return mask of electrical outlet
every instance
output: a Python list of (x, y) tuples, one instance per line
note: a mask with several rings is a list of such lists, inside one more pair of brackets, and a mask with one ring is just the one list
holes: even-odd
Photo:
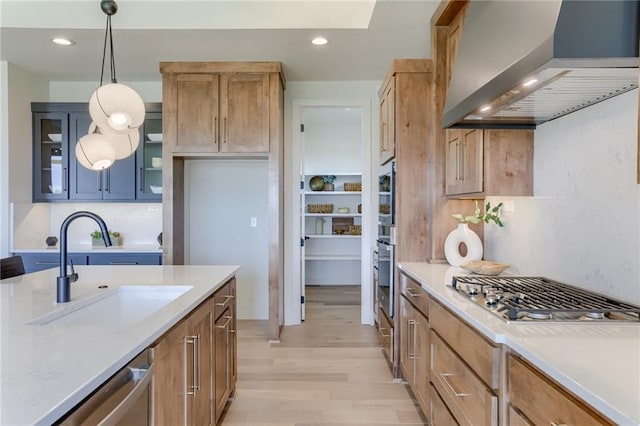
[(251, 217), (250, 220), (250, 226), (253, 227), (257, 227), (257, 218), (255, 217)]
[(512, 201), (503, 201), (503, 206), (502, 210), (505, 212), (514, 212), (514, 202)]

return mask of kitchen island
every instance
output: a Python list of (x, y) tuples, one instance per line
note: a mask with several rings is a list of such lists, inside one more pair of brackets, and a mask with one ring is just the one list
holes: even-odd
[[(615, 423), (623, 425), (640, 425), (640, 322), (620, 323), (508, 323), (487, 310), (483, 309), (464, 296), (456, 292), (450, 285), (453, 275), (468, 275), (468, 271), (447, 265), (408, 262), (399, 264), (401, 272), (420, 283), (431, 299), (443, 306), (489, 341), (498, 345), (502, 344), (588, 405)], [(503, 376), (501, 388), (508, 382)]]
[[(216, 266), (77, 266), (79, 280), (71, 285), (71, 302), (56, 304), (56, 278), (59, 272), (57, 268), (7, 279), (0, 281), (0, 425), (12, 425), (51, 424), (70, 410), (144, 349), (151, 345), (235, 275), (239, 267), (234, 265)], [(126, 305), (129, 309), (113, 318), (114, 312), (101, 312), (99, 303), (114, 292), (126, 292), (137, 295)], [(173, 297), (164, 301), (153, 300), (157, 291)], [(152, 295), (147, 302), (139, 295), (144, 293)], [(127, 300), (127, 294), (123, 294), (122, 299)]]

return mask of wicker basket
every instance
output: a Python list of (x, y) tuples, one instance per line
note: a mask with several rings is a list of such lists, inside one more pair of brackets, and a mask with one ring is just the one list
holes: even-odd
[(361, 235), (362, 229), (361, 225), (349, 225), (348, 231), (349, 235)]
[(347, 191), (361, 191), (362, 189), (362, 184), (359, 182), (351, 183), (353, 182), (345, 182), (344, 185), (344, 190)]
[(308, 213), (318, 213), (325, 214), (332, 213), (333, 211), (333, 204), (308, 204), (307, 209), (308, 209)]
[(389, 214), (390, 212), (390, 205), (388, 204), (381, 204), (379, 207), (379, 213), (384, 214)]

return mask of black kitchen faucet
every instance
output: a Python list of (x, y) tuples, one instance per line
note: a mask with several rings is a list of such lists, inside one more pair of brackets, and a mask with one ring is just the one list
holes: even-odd
[(102, 218), (96, 214), (86, 211), (78, 211), (68, 216), (62, 223), (60, 231), (60, 276), (57, 277), (57, 303), (64, 303), (70, 301), (70, 283), (78, 280), (78, 274), (74, 272), (73, 264), (71, 264), (71, 274), (67, 275), (67, 231), (68, 227), (72, 221), (80, 217), (87, 217), (96, 221), (100, 228), (105, 245), (108, 247), (112, 245), (106, 224)]

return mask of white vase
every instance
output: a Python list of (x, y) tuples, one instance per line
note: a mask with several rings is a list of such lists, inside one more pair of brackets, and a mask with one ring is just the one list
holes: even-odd
[[(445, 241), (444, 248), (445, 256), (449, 264), (453, 266), (458, 266), (467, 261), (478, 260), (482, 260), (483, 250), (482, 242), (476, 233), (469, 228), (467, 223), (460, 223), (453, 231), (449, 233)], [(460, 252), (460, 246), (463, 242), (467, 248), (467, 254), (463, 257)]]

